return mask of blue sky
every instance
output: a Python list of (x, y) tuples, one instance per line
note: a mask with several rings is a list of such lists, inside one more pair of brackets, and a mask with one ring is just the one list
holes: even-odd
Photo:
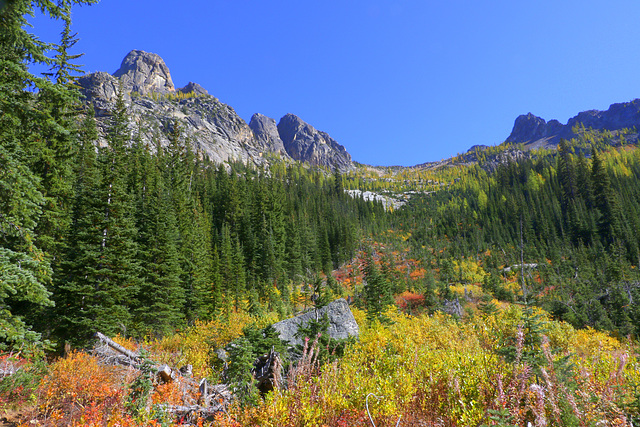
[[(640, 36), (640, 3), (636, 0), (539, 0), (427, 1), (340, 0), (307, 1), (187, 0), (181, 2), (161, 0), (103, 0), (97, 5), (74, 8), (74, 28), (80, 39), (76, 51), (86, 53), (81, 61), (86, 71), (115, 71), (129, 50), (139, 49), (159, 54), (166, 62), (178, 88), (193, 80), (233, 108), (246, 122), (256, 112), (278, 119), (290, 112), (330, 135), (346, 147), (356, 161), (377, 165), (411, 165), (450, 157), (476, 144), (495, 145), (507, 138), (517, 115), (531, 112), (547, 120), (557, 119), (564, 123), (583, 109), (607, 109), (610, 104), (640, 98)], [(60, 26), (36, 17), (33, 31), (46, 41), (56, 41)]]

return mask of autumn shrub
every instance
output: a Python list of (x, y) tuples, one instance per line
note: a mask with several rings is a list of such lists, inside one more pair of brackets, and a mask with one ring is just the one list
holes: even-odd
[(215, 351), (223, 348), (241, 335), (244, 327), (256, 320), (246, 313), (232, 312), (225, 318), (221, 318), (208, 321), (196, 321), (194, 325), (183, 332), (157, 340), (149, 341), (145, 346), (156, 361), (178, 367), (191, 364), (193, 368), (193, 375), (199, 377), (214, 377), (214, 367), (220, 367), (221, 363), (216, 356)]
[[(515, 307), (484, 317), (475, 317), (464, 323), (442, 314), (414, 317), (391, 311), (392, 325), (369, 324), (362, 329), (359, 343), (351, 345), (341, 360), (319, 367), (313, 375), (302, 376), (287, 389), (269, 394), (256, 408), (232, 409), (230, 419), (242, 425), (281, 426), (369, 425), (366, 400), (370, 392), (381, 398), (369, 402), (368, 408), (376, 426), (395, 426), (399, 419), (402, 426), (532, 425), (563, 426), (628, 425), (640, 405), (634, 390), (640, 390), (638, 362), (633, 348), (601, 333), (589, 330), (577, 331), (567, 324), (554, 322), (543, 312)], [(511, 343), (513, 354), (505, 358), (500, 350), (507, 343)], [(544, 324), (545, 328), (525, 327), (526, 319)], [(526, 335), (539, 334), (534, 341)]]
[(395, 301), (397, 307), (406, 312), (412, 314), (416, 313), (416, 310), (419, 310), (424, 306), (425, 302), (425, 296), (423, 295), (408, 291), (406, 291), (400, 294), (399, 294), (394, 297)]
[(184, 396), (185, 394), (184, 385), (180, 378), (178, 380), (161, 384), (154, 388), (153, 392), (151, 395), (151, 403), (154, 405), (164, 404), (171, 405), (184, 405)]
[(45, 425), (105, 425), (112, 419), (124, 420), (129, 418), (123, 413), (123, 400), (126, 395), (126, 390), (124, 383), (126, 372), (122, 369), (100, 365), (96, 358), (81, 352), (73, 352), (66, 357), (58, 360), (51, 365), (48, 373), (43, 379), (37, 391), (39, 416), (44, 419)]
[(34, 394), (40, 381), (46, 372), (46, 363), (42, 359), (29, 360), (22, 357), (18, 354), (8, 353), (0, 356), (0, 412), (11, 409), (19, 408), (34, 402)]

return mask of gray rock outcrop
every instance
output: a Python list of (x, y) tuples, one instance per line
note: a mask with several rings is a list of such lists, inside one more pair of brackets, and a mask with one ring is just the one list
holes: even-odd
[[(169, 142), (167, 136), (175, 120), (180, 125), (184, 138), (192, 142), (194, 149), (206, 155), (217, 164), (229, 161), (240, 161), (246, 164), (263, 164), (260, 155), (260, 147), (256, 145), (252, 131), (231, 107), (210, 96), (192, 97), (184, 99), (170, 99), (162, 97), (126, 96), (130, 121), (130, 128), (133, 133), (138, 132), (142, 141), (152, 147), (158, 142), (165, 147)], [(95, 107), (98, 127), (101, 132), (100, 143), (104, 145), (110, 112), (114, 106), (118, 82), (116, 78), (105, 73), (95, 73), (78, 79), (81, 92)]]
[(277, 126), (280, 137), (288, 154), (294, 159), (312, 164), (345, 171), (353, 169), (353, 165), (351, 157), (344, 147), (338, 143), (326, 133), (319, 131), (293, 114), (286, 114), (280, 121)]
[(209, 95), (208, 91), (198, 84), (198, 83), (190, 82), (184, 87), (177, 90), (185, 94), (205, 95)]
[(462, 318), (464, 311), (459, 301), (458, 297), (450, 301), (446, 299), (443, 304), (442, 311), (450, 315), (455, 317)]
[(119, 85), (119, 81), (107, 72), (96, 72), (82, 76), (77, 80), (77, 84), (85, 98), (86, 101), (92, 103), (98, 116), (106, 114), (113, 106), (115, 102)]
[(249, 123), (249, 126), (253, 132), (257, 142), (267, 152), (272, 152), (289, 157), (286, 151), (282, 140), (280, 137), (275, 120), (258, 113), (255, 113), (252, 117)]
[(529, 143), (542, 140), (548, 141), (562, 138), (566, 133), (562, 124), (556, 120), (552, 120), (547, 123), (545, 120), (530, 113), (520, 116), (516, 119), (511, 135), (507, 138), (507, 142), (522, 143)]
[(556, 120), (551, 120), (547, 122), (543, 119), (532, 114), (522, 115), (516, 119), (511, 133), (506, 141), (513, 143), (524, 143), (530, 148), (548, 147), (557, 145), (561, 138), (570, 139), (577, 135), (572, 130), (577, 126), (583, 126), (588, 129), (616, 131), (625, 128), (640, 128), (640, 98), (629, 102), (612, 104), (609, 109), (605, 111), (591, 110), (582, 112), (568, 120), (566, 126)]
[(288, 342), (292, 347), (298, 344), (303, 345), (303, 340), (296, 338), (295, 335), (301, 325), (305, 325), (311, 320), (321, 319), (326, 313), (330, 323), (328, 332), (331, 337), (337, 339), (344, 339), (352, 336), (359, 337), (359, 328), (346, 300), (342, 298), (332, 302), (326, 306), (317, 310), (313, 309), (303, 314), (297, 316), (274, 324), (273, 327), (280, 333), (280, 339)]
[(112, 75), (121, 80), (126, 91), (129, 92), (133, 91), (143, 95), (147, 95), (153, 92), (165, 93), (174, 91), (175, 89), (169, 70), (164, 61), (159, 55), (138, 50), (133, 50), (123, 59), (121, 67)]

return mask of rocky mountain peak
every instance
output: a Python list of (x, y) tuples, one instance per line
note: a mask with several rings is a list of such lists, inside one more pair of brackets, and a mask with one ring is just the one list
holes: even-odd
[[(198, 84), (190, 82), (183, 88), (175, 89), (168, 67), (159, 55), (133, 49), (124, 59), (119, 69), (112, 75), (105, 72), (98, 72), (85, 75), (78, 79), (79, 88), (86, 101), (93, 104), (103, 138), (108, 125), (108, 117), (114, 106), (119, 85), (123, 87), (123, 94), (132, 123), (138, 123), (139, 136), (143, 142), (151, 145), (158, 142), (162, 145), (168, 144), (167, 134), (175, 121), (179, 123), (185, 138), (189, 139), (197, 150), (205, 154), (213, 161), (219, 163), (238, 161), (248, 164), (262, 165), (271, 163), (271, 156), (263, 156), (265, 152), (275, 153), (288, 161), (293, 159), (319, 166), (346, 171), (354, 168), (351, 157), (344, 147), (331, 138), (328, 134), (318, 131), (293, 114), (285, 115), (277, 126), (275, 120), (260, 114), (254, 114), (249, 125), (229, 106), (219, 101)], [(155, 93), (166, 94), (175, 92), (200, 96), (150, 96)]]
[(263, 147), (264, 151), (271, 152), (275, 152), (288, 157), (288, 155), (286, 151), (282, 140), (279, 134), (275, 119), (257, 113), (252, 116), (249, 126), (253, 132), (258, 144)]
[(207, 90), (197, 83), (191, 82), (190, 82), (184, 87), (177, 90), (179, 91), (186, 94), (191, 93), (193, 93), (197, 95), (207, 95), (209, 94)]
[(293, 114), (286, 114), (280, 121), (277, 126), (280, 137), (288, 154), (294, 159), (312, 164), (342, 171), (346, 171), (352, 169), (353, 165), (351, 157), (344, 147), (338, 143), (326, 133), (319, 131)]
[(593, 129), (614, 131), (626, 128), (640, 127), (640, 100), (635, 100), (630, 102), (613, 104), (606, 111), (592, 110), (584, 111), (569, 119), (566, 126), (557, 120), (551, 120), (547, 122), (543, 119), (532, 114), (522, 115), (515, 120), (513, 129), (506, 141), (514, 143), (524, 143), (530, 148), (549, 147), (557, 145), (561, 138), (570, 139), (576, 136), (573, 130), (576, 126), (582, 126)]
[(175, 89), (169, 70), (163, 59), (159, 55), (139, 50), (133, 50), (124, 57), (120, 68), (112, 75), (121, 80), (124, 88), (128, 91), (132, 91), (144, 95), (154, 92), (164, 93), (174, 91)]
[(536, 141), (538, 140), (552, 138), (562, 131), (562, 124), (556, 120), (552, 120), (547, 123), (544, 119), (534, 115), (531, 113), (519, 116), (516, 120), (512, 131), (510, 135), (507, 139), (507, 142), (515, 142), (515, 143)]

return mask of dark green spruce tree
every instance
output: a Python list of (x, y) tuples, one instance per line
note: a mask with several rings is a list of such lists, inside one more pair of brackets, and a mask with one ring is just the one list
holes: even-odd
[[(42, 170), (39, 166), (50, 136), (66, 135), (72, 132), (67, 121), (61, 120), (44, 96), (37, 93), (52, 88), (55, 83), (34, 75), (28, 69), (35, 64), (51, 65), (51, 60), (45, 55), (50, 46), (26, 31), (28, 25), (26, 17), (34, 14), (35, 8), (51, 19), (69, 19), (68, 2), (59, 2), (14, 0), (9, 2), (3, 2), (0, 11), (0, 348), (38, 342), (41, 337), (29, 327), (35, 322), (34, 313), (40, 312), (39, 308), (52, 305), (48, 288), (51, 277), (50, 258), (43, 250), (49, 243), (36, 238), (43, 211), (48, 211), (48, 190), (42, 186)], [(94, 2), (75, 0), (76, 4)], [(66, 98), (60, 105), (68, 106)], [(63, 220), (62, 216), (55, 219)]]
[(363, 270), (365, 282), (364, 287), (364, 296), (367, 314), (367, 319), (371, 321), (384, 319), (383, 312), (387, 306), (393, 304), (393, 298), (391, 290), (391, 286), (379, 269), (374, 258), (373, 252), (370, 248), (366, 253), (363, 266)]
[[(139, 253), (138, 258), (141, 263), (141, 274), (143, 279), (140, 284), (139, 292), (136, 299), (135, 316), (136, 329), (142, 334), (165, 335), (184, 325), (184, 311), (185, 298), (180, 279), (181, 271), (177, 244), (178, 236), (178, 229), (172, 203), (162, 175), (162, 159), (157, 156), (153, 158), (147, 149), (142, 149), (141, 173), (134, 174), (137, 178), (137, 214), (138, 241)], [(142, 144), (137, 142), (134, 147)]]
[(86, 163), (84, 177), (76, 184), (78, 189), (73, 216), (73, 222), (69, 244), (73, 248), (64, 267), (64, 284), (60, 284), (60, 299), (63, 304), (57, 308), (60, 313), (61, 336), (76, 344), (84, 344), (97, 330), (106, 334), (126, 333), (132, 322), (131, 308), (135, 306), (135, 298), (139, 292), (141, 281), (141, 270), (138, 258), (137, 232), (134, 215), (135, 209), (127, 184), (129, 154), (128, 145), (132, 141), (128, 125), (128, 117), (122, 91), (119, 91), (117, 101), (113, 111), (107, 136), (108, 145), (99, 149), (94, 164), (91, 144), (85, 141), (83, 151)]
[(620, 237), (620, 211), (615, 194), (612, 189), (610, 177), (596, 149), (592, 149), (592, 182), (595, 202), (595, 206), (599, 212), (599, 216), (597, 222), (598, 232), (603, 244), (608, 245), (612, 244), (616, 237)]

